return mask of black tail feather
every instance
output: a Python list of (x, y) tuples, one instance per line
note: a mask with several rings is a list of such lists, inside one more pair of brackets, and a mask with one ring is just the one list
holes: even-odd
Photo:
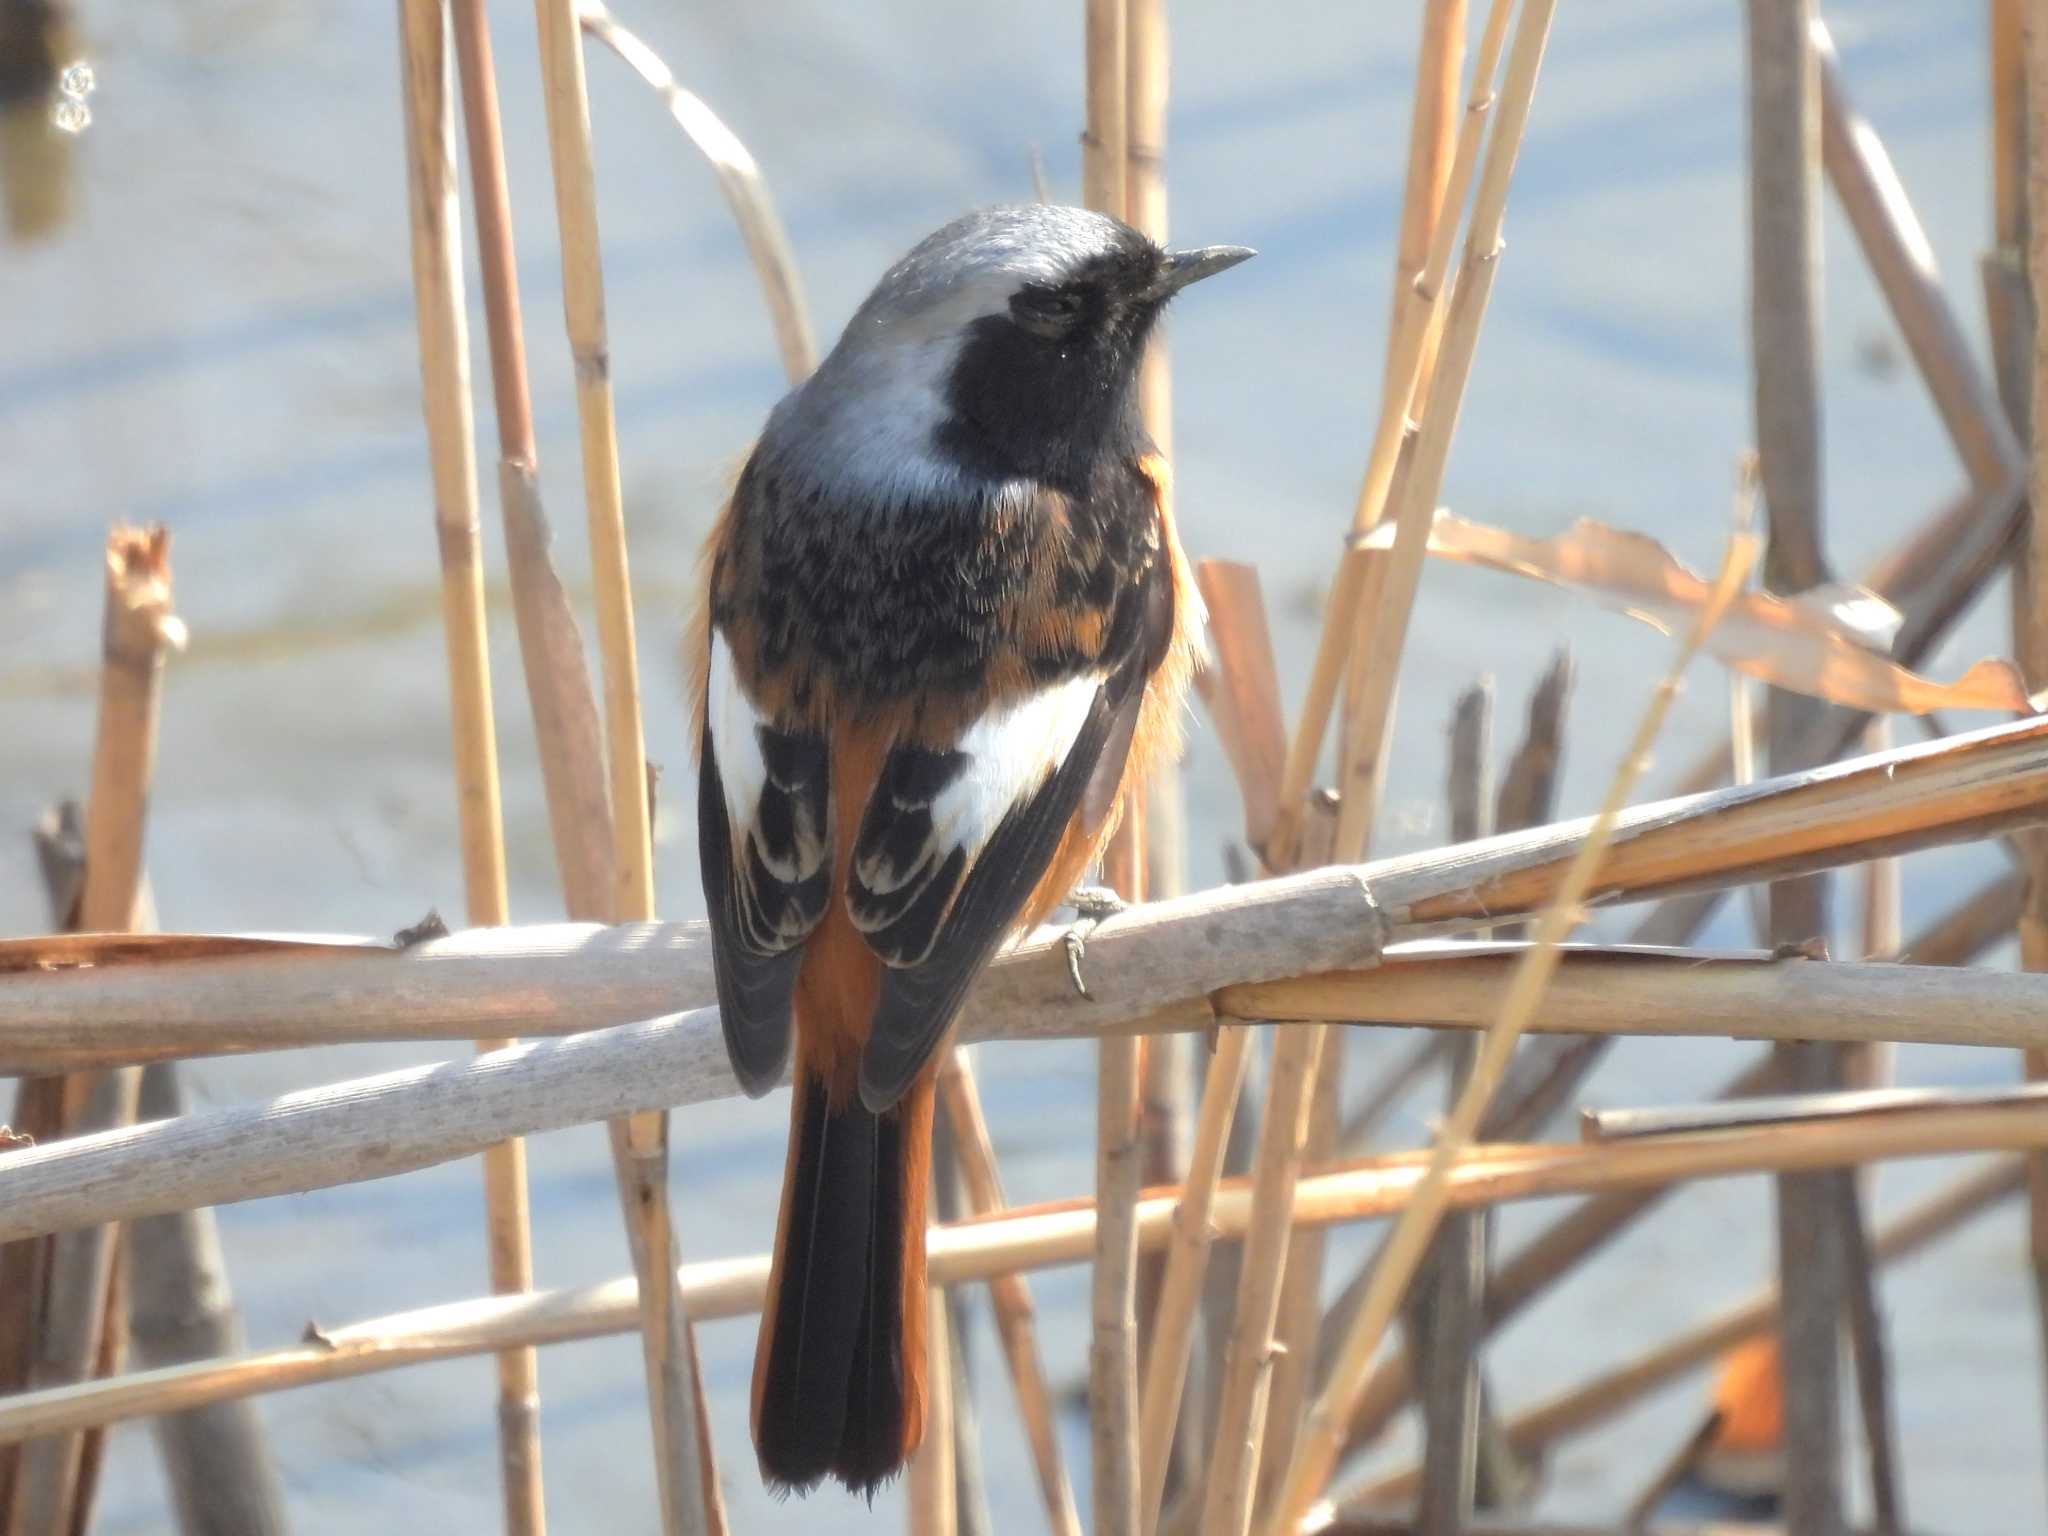
[(767, 1356), (755, 1406), (755, 1441), (763, 1477), (776, 1490), (805, 1492), (829, 1475), (868, 1496), (901, 1466), (907, 1434), (903, 1358), (904, 1127), (899, 1115), (872, 1113), (855, 1096), (835, 1110), (821, 1081), (807, 1076), (799, 1079), (791, 1112), (799, 1117), (778, 1269), (780, 1278), (759, 1347)]

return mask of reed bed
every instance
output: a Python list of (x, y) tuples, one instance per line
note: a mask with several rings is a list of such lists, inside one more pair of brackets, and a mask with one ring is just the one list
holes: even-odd
[[(2048, 29), (2013, 0), (1991, 7), (1995, 248), (1984, 270), (1994, 355), (1981, 362), (1895, 166), (1811, 0), (1748, 0), (1755, 483), (1743, 482), (1721, 569), (1711, 578), (1612, 528), (1545, 543), (1444, 516), (1439, 505), (1506, 240), (1517, 167), (1542, 108), (1555, 0), (1424, 0), (1379, 403), (1349, 516), (1332, 516), (1334, 580), (1304, 677), (1283, 679), (1254, 566), (1200, 558), (1209, 723), (1237, 782), (1245, 879), (1186, 892), (1186, 816), (1176, 778), (1152, 784), (1131, 808), (1104, 868), (1130, 906), (1086, 921), (1085, 986), (1076, 986), (1070, 927), (1030, 934), (974, 988), (942, 1072), (942, 1212), (930, 1235), (928, 1432), (903, 1484), (918, 1536), (1034, 1527), (1063, 1536), (1563, 1533), (1536, 1513), (1542, 1458), (1769, 1332), (1780, 1338), (1785, 1414), (1784, 1529), (1843, 1536), (1860, 1502), (1895, 1536), (1911, 1500), (1881, 1299), (1882, 1270), (2026, 1190), (2036, 1282), (2048, 1310), (2048, 725), (2028, 701), (2048, 681), (2044, 543), (2031, 522), (2048, 486), (2048, 344), (2036, 345), (2024, 257), (2048, 271)], [(768, 175), (727, 123), (597, 0), (536, 0), (564, 321), (573, 366), (596, 678), (542, 494), (489, 8), (481, 0), (402, 0), (397, 9), (418, 353), (449, 683), (466, 925), (368, 938), (143, 931), (143, 830), (162, 662), (180, 638), (162, 533), (119, 530), (109, 546), (97, 735), (75, 911), (57, 934), (0, 940), (0, 1071), (23, 1080), (0, 1143), (0, 1536), (56, 1536), (88, 1525), (107, 1426), (181, 1415), (173, 1478), (245, 1482), (262, 1529), (277, 1528), (275, 1474), (249, 1418), (197, 1415), (278, 1391), (489, 1354), (497, 1363), (497, 1424), (504, 1529), (546, 1530), (540, 1350), (628, 1331), (643, 1356), (657, 1508), (617, 1518), (670, 1532), (724, 1532), (724, 1483), (752, 1475), (747, 1450), (713, 1441), (696, 1331), (756, 1312), (768, 1285), (766, 1255), (683, 1260), (695, 1181), (670, 1180), (669, 1117), (735, 1094), (702, 925), (657, 920), (652, 801), (596, 179), (586, 38), (618, 55), (711, 167), (760, 285), (775, 357), (798, 382), (816, 364), (798, 260), (769, 195)], [(177, 1222), (213, 1207), (482, 1158), (491, 1293), (249, 1347), (217, 1318), (210, 1354), (125, 1361), (118, 1256), (128, 1223), (197, 1291), (220, 1264), (208, 1234)], [(1459, 699), (1446, 847), (1375, 857), (1377, 805), (1430, 556), (1466, 557), (1648, 615), (1676, 638), (1596, 816), (1559, 819), (1574, 665), (1560, 653), (1510, 752), (1490, 682)], [(1787, 601), (1829, 584), (1817, 317), (1820, 199), (1834, 189), (1962, 469), (1963, 486), (1870, 573), (1853, 605)], [(1579, 1383), (1523, 1382), (1500, 1369), (1489, 1342), (1688, 1185), (1771, 1175), (1780, 1274), (1773, 1285)], [(509, 905), (464, 269), (456, 103), (465, 137), (513, 619), (566, 923), (517, 923)], [(1082, 12), (1082, 199), (1165, 239), (1168, 10), (1158, 0), (1087, 0)], [(1087, 1040), (1097, 1049), (1094, 1189), (1013, 1205), (969, 1045)], [(634, 1272), (571, 1290), (535, 1289), (522, 1138), (605, 1125)], [(1599, 1107), (1574, 1139), (1543, 1139), (1616, 1039), (1708, 1037), (1764, 1044), (1698, 1103)], [(179, 1099), (169, 1063), (400, 1040), (474, 1043), (443, 1062), (303, 1087), (260, 1102), (197, 1106)], [(1682, 681), (1711, 655), (1772, 685), (1752, 728), (1737, 688), (1728, 741), (1684, 774), (1684, 793), (1636, 802), (1635, 785)], [(2002, 837), (2014, 864), (1933, 923), (1900, 933), (1901, 856)], [(1937, 645), (2002, 573), (2014, 581), (2013, 657), (1948, 684), (1915, 675)], [(1884, 1052), (1907, 1042), (2022, 1052), (2028, 1082), (1899, 1091), (1885, 1085)], [(1031, 1277), (1060, 1266), (1090, 1269), (1086, 1357), (1066, 1358), (1040, 1326)], [(991, 1506), (980, 1439), (998, 1390), (1013, 1408), (1034, 1508)], [(1864, 1170), (1895, 1159), (1977, 1159), (1916, 1203), (1871, 1214)], [(1767, 948), (1699, 948), (1713, 906), (1730, 891), (1769, 887), (1760, 939)], [(1990, 702), (2017, 717), (1928, 738), (1890, 724), (1888, 709)], [(1512, 1253), (1493, 1254), (1490, 1213), (1509, 1202), (1576, 1197)], [(1376, 1149), (1393, 1108), (1435, 1086), (1446, 1108), (1426, 1146)], [(1865, 871), (1856, 958), (1832, 959), (1834, 871)], [(1349, 1046), (1366, 1028), (1429, 1033), (1376, 1083)], [(1171, 376), (1163, 347), (1148, 357), (1141, 392), (1149, 429), (1173, 443)], [(1348, 1226), (1379, 1228), (1370, 1261), (1333, 1286), (1324, 1236)], [(1868, 1494), (1851, 1494), (1841, 1346), (1851, 1341)], [(1421, 1410), (1422, 1455), (1358, 1465), (1411, 1401)], [(1595, 909), (1655, 902), (1625, 944), (1583, 937)], [(971, 1363), (975, 1301), (985, 1293), (1000, 1348), (999, 1387)], [(1064, 1385), (1086, 1370), (1086, 1468), (1062, 1429)], [(1642, 1525), (1659, 1492), (1695, 1461), (1690, 1442), (1613, 1529)], [(1972, 963), (2017, 930), (2017, 972)]]

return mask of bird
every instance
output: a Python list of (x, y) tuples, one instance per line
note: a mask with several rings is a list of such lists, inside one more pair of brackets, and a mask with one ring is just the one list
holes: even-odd
[(818, 369), (773, 407), (705, 544), (687, 647), (698, 788), (700, 862), (724, 1040), (737, 1082), (752, 1097), (776, 1087), (794, 1055), (787, 1164), (752, 1382), (752, 1435), (766, 1486), (805, 1494), (829, 1477), (868, 1499), (907, 1462), (923, 1435), (927, 1399), (925, 1226), (935, 1082), (940, 1053), (968, 988), (1008, 939), (1043, 922), (1098, 859), (1131, 785), (1177, 749), (1181, 708), (1201, 638), (1201, 603), (1172, 524), (1166, 467), (1140, 419), (1139, 367), (1162, 310), (1178, 292), (1255, 254), (1231, 245), (1170, 252), (1124, 222), (1094, 211), (1045, 203), (984, 208), (939, 228), (886, 271)]

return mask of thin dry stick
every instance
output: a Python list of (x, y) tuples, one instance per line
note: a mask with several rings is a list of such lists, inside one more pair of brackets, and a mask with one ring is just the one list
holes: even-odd
[[(2034, 333), (2031, 392), (2031, 517), (2024, 547), (2026, 604), (2016, 605), (2015, 651), (2026, 678), (2037, 688), (2048, 675), (2048, 552), (2048, 327), (2037, 323), (2043, 308), (2042, 285), (2048, 270), (2048, 19), (2038, 6), (2028, 6), (2024, 16), (2027, 134), (2027, 207), (2030, 242), (2028, 269), (2037, 321)], [(2029, 888), (2019, 924), (2022, 966), (2031, 971), (2048, 971), (2048, 838), (2037, 833), (2027, 836)], [(2048, 1329), (2048, 1157), (2029, 1161), (2030, 1247), (2042, 1328)], [(2048, 1078), (2048, 1053), (2028, 1052), (2024, 1061), (2029, 1077)]]
[[(1771, 1286), (1627, 1362), (1516, 1413), (1506, 1427), (1513, 1445), (1525, 1454), (1536, 1455), (1557, 1440), (1598, 1427), (1679, 1375), (1706, 1367), (1740, 1343), (1768, 1332), (1778, 1324), (1780, 1297)], [(2023, 1189), (2025, 1176), (2020, 1159), (2000, 1159), (1984, 1164), (1943, 1187), (1882, 1225), (1872, 1242), (1873, 1263), (1884, 1265), (1909, 1257), (1963, 1223)], [(1335, 1496), (1339, 1507), (1380, 1507), (1412, 1497), (1419, 1484), (1419, 1468), (1411, 1465), (1379, 1476)]]
[[(537, 0), (541, 61), (562, 253), (565, 315), (575, 366), (581, 450), (601, 649), (615, 864), (609, 914), (614, 921), (646, 920), (653, 912), (650, 819), (632, 605), (612, 396), (587, 94), (575, 0)], [(669, 1278), (676, 1264), (668, 1198), (668, 1118), (662, 1111), (611, 1121), (609, 1131), (623, 1212), (642, 1284), (643, 1338), (663, 1525), (667, 1532), (697, 1531), (721, 1519), (707, 1425), (699, 1421), (696, 1349)]]
[[(79, 927), (89, 931), (124, 931), (136, 927), (148, 793), (153, 774), (163, 663), (168, 650), (184, 644), (184, 628), (173, 612), (167, 530), (115, 527), (105, 549), (101, 674), (86, 824), (86, 867), (79, 903)], [(113, 1226), (94, 1226), (61, 1235), (45, 1253), (44, 1308), (28, 1361), (27, 1384), (32, 1389), (85, 1380), (99, 1366), (118, 1366), (123, 1317), (116, 1307), (116, 1269), (121, 1233)], [(68, 1434), (27, 1446), (17, 1466), (8, 1529), (30, 1536), (63, 1532), (89, 1523), (91, 1491), (99, 1454), (99, 1438)], [(74, 1135), (117, 1130), (135, 1120), (141, 1070), (121, 1067), (65, 1080), (59, 1125)]]
[[(1438, 191), (1427, 174), (1442, 153), (1434, 138), (1439, 123), (1419, 115), (1424, 96), (1440, 89), (1440, 62), (1427, 51), (1428, 45), (1448, 46), (1448, 34), (1432, 40), (1429, 13), (1425, 13), (1425, 49), (1418, 72), (1417, 119), (1412, 126), (1408, 180), (1404, 196), (1403, 229), (1411, 223), (1410, 207), (1432, 202), (1428, 260), (1419, 276), (1396, 287), (1386, 374), (1401, 381), (1383, 400), (1380, 419), (1353, 514), (1351, 533), (1358, 536), (1378, 522), (1388, 507), (1397, 458), (1411, 428), (1410, 414), (1427, 395), (1436, 351), (1428, 342), (1440, 336), (1448, 273), (1457, 231), (1488, 122), (1497, 103), (1494, 85), (1515, 0), (1494, 0), (1480, 42), (1448, 179)], [(1354, 647), (1358, 612), (1365, 595), (1368, 559), (1355, 542), (1344, 550), (1329, 598), (1296, 732), (1290, 744), (1279, 794), (1279, 818), (1266, 851), (1270, 864), (1286, 867), (1298, 842), (1303, 804), (1316, 769), (1332, 709)], [(1414, 134), (1424, 130), (1432, 142), (1419, 145)]]
[[(2022, 18), (2026, 0), (1991, 0), (1989, 33), (1994, 244), (1980, 261), (1994, 367), (2000, 397), (2013, 431), (2024, 434), (2028, 428), (2033, 320), (2026, 272), (2027, 220), (2027, 128), (2025, 104), (2026, 68)], [(2015, 596), (2025, 589), (2024, 571), (2015, 569)]]
[(1940, 415), (1974, 485), (1985, 492), (2003, 485), (2021, 469), (2022, 456), (1990, 379), (1980, 370), (1942, 287), (1931, 247), (1879, 136), (1850, 100), (1829, 31), (1817, 13), (1810, 18), (1810, 34), (1820, 73), (1822, 152), (1826, 171)]
[(710, 163), (748, 251), (769, 314), (786, 375), (792, 384), (801, 382), (816, 368), (816, 349), (796, 263), (764, 177), (749, 150), (703, 100), (680, 85), (666, 63), (643, 40), (619, 23), (599, 0), (577, 0), (582, 27), (620, 57), (647, 85), (663, 97), (673, 118)]
[[(1055, 1406), (1038, 1344), (1032, 1295), (1022, 1274), (1008, 1274), (990, 1281), (990, 1292), (998, 1330), (1052, 1531), (1058, 1536), (1079, 1536), (1081, 1524), (1059, 1449)], [(939, 1096), (955, 1146), (971, 1210), (976, 1217), (994, 1216), (1008, 1208), (971, 1064), (963, 1046), (947, 1051), (938, 1078)]]
[[(1819, 343), (1821, 120), (1819, 61), (1813, 38), (1814, 0), (1747, 0), (1751, 323), (1757, 450), (1770, 533), (1763, 580), (1771, 592), (1787, 597), (1827, 580), (1823, 541)], [(1779, 1263), (1785, 1303), (1781, 1326), (1788, 1460), (1785, 1494), (1788, 1524), (1813, 1536), (1835, 1536), (1842, 1529), (1839, 1353), (1846, 1276), (1841, 1201), (1831, 1175), (1781, 1178), (1776, 1193)], [(1781, 944), (1825, 943), (1830, 930), (1829, 887), (1823, 876), (1775, 884), (1770, 891), (1770, 939)], [(1800, 743), (1821, 708), (1813, 701), (1772, 689), (1767, 702), (1770, 761), (1774, 773), (1815, 765)], [(1777, 1049), (1789, 1085), (1810, 1092), (1838, 1084), (1839, 1053), (1821, 1044), (1787, 1043)]]
[[(448, 22), (441, 0), (401, 0), (400, 11), (412, 261), (424, 412), (432, 472), (460, 834), (468, 921), (474, 927), (502, 926), (510, 920), (490, 679), (466, 317), (463, 296), (454, 114)], [(500, 1471), (507, 1532), (535, 1536), (545, 1529), (538, 1423), (538, 1358), (531, 1349), (511, 1351), (498, 1358)], [(531, 1225), (523, 1142), (513, 1138), (486, 1150), (483, 1159), (490, 1278), (494, 1292), (513, 1295), (533, 1288)], [(479, 1040), (479, 1052), (505, 1048), (511, 1039)], [(464, 10), (480, 0), (458, 0)]]
[[(1537, 923), (1536, 940), (1518, 966), (1498, 1016), (1487, 1031), (1473, 1072), (1437, 1139), (1426, 1176), (1390, 1233), (1380, 1262), (1327, 1385), (1315, 1403), (1267, 1532), (1274, 1536), (1293, 1530), (1330, 1476), (1382, 1335), (1419, 1263), (1442, 1210), (1446, 1174), (1453, 1156), (1469, 1143), (1513, 1051), (1515, 1040), (1535, 1010), (1560, 961), (1558, 945), (1577, 920), (1579, 905), (1591, 889), (1610, 834), (1675, 696), (1680, 676), (1725, 606), (1739, 589), (1753, 557), (1747, 539), (1732, 538), (1711, 599), (1660, 684), (1613, 779), (1602, 808), (1556, 894)], [(1550, 12), (1543, 0), (1534, 0), (1522, 23), (1537, 15), (1546, 26)]]
[[(924, 1439), (910, 1461), (906, 1484), (910, 1536), (955, 1536), (958, 1523), (954, 1433), (952, 1419), (952, 1371), (942, 1366), (930, 1371)], [(929, 1314), (927, 1346), (933, 1361), (946, 1362), (951, 1354), (951, 1323), (943, 1287), (929, 1287), (925, 1301)]]

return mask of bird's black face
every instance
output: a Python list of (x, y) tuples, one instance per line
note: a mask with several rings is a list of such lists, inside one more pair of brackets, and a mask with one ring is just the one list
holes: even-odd
[(1121, 248), (1090, 259), (1061, 281), (1025, 284), (1010, 297), (1006, 312), (983, 317), (971, 323), (945, 387), (949, 418), (940, 431), (940, 447), (964, 467), (992, 478), (1028, 477), (1076, 494), (1084, 491), (1089, 473), (1102, 454), (1134, 448), (1141, 436), (1134, 394), (1138, 368), (1157, 317), (1177, 286), (1176, 259), (1134, 234)]

